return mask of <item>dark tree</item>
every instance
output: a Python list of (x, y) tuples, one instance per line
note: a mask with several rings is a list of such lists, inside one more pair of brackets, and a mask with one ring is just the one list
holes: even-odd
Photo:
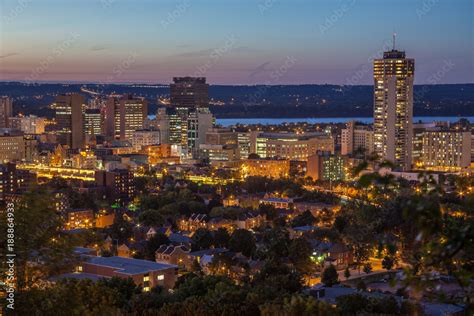
[(212, 245), (214, 241), (213, 242), (213, 237), (210, 231), (204, 228), (200, 228), (195, 231), (195, 232), (192, 237), (193, 243), (193, 249), (198, 250), (209, 249)]
[(222, 227), (221, 227), (217, 229), (214, 234), (214, 246), (216, 247), (220, 247), (227, 248), (229, 243), (230, 237), (230, 236), (226, 229)]
[(327, 268), (324, 269), (321, 280), (326, 286), (330, 287), (338, 283), (338, 274), (336, 269), (334, 265), (330, 264)]
[(229, 247), (231, 251), (240, 252), (247, 257), (251, 257), (254, 252), (256, 248), (256, 244), (255, 239), (253, 235), (250, 231), (243, 229), (238, 229), (233, 232), (229, 241)]

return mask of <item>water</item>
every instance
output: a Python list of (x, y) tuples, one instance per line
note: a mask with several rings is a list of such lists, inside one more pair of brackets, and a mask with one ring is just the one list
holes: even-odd
[[(255, 124), (272, 125), (276, 125), (286, 123), (291, 123), (306, 122), (311, 124), (324, 123), (344, 123), (353, 120), (368, 124), (373, 122), (373, 117), (339, 117), (337, 118), (226, 118), (216, 119), (216, 123), (223, 126), (230, 126), (238, 124), (247, 125)], [(424, 122), (443, 121), (456, 122), (463, 117), (443, 116), (419, 116), (414, 118), (414, 122), (420, 121)], [(470, 116), (465, 118), (471, 122), (474, 122), (474, 117)], [(154, 119), (156, 115), (149, 115), (149, 119)]]
[[(223, 119), (217, 119), (215, 123), (225, 126), (230, 126), (234, 125), (239, 124), (247, 125), (252, 124), (275, 125), (285, 123), (289, 123), (306, 122), (311, 124), (324, 123), (344, 123), (353, 120), (368, 124), (373, 122), (373, 117), (341, 117), (339, 118), (246, 118), (238, 119), (240, 118), (233, 119), (229, 118)], [(416, 122), (420, 121), (424, 122), (443, 121), (456, 122), (463, 117), (437, 117), (419, 116), (421, 117), (414, 117), (413, 121)], [(470, 121), (470, 122), (474, 122), (474, 117), (464, 117)]]

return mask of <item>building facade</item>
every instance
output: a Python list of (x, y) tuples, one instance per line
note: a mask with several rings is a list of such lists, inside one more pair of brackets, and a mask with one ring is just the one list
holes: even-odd
[(58, 142), (63, 145), (67, 145), (71, 148), (82, 148), (84, 144), (84, 136), (83, 113), (85, 106), (85, 98), (79, 94), (67, 94), (57, 96), (51, 108), (55, 110), (55, 115), (56, 129), (58, 136)]
[(393, 162), (396, 166), (402, 170), (407, 170), (411, 169), (412, 159), (412, 146), (413, 94), (414, 72), (415, 70), (414, 59), (407, 59), (404, 51), (393, 50), (384, 53), (383, 58), (374, 60), (374, 149), (380, 161), (387, 160)]

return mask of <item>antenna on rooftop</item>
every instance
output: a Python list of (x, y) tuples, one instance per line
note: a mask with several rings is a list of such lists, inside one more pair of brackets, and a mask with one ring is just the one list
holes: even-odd
[(396, 34), (394, 31), (393, 36), (393, 49), (391, 49), (395, 51), (396, 38)]

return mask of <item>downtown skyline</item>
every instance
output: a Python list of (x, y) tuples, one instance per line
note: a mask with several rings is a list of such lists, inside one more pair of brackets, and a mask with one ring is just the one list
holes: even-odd
[(0, 27), (0, 81), (138, 83), (167, 84), (172, 76), (206, 76), (210, 84), (328, 84), (372, 85), (372, 60), (392, 47), (392, 32), (397, 32), (397, 49), (403, 50), (418, 61), (415, 84), (472, 83), (474, 66), (472, 54), (474, 44), (472, 19), (473, 5), (471, 1), (458, 0), (454, 6), (451, 1), (403, 1), (397, 4), (382, 4), (371, 0), (322, 1), (315, 3), (307, 1), (231, 1), (224, 3), (213, 1), (164, 1), (159, 4), (149, 1), (134, 2), (122, 0), (85, 1), (72, 4), (55, 1), (0, 1), (1, 16)]

